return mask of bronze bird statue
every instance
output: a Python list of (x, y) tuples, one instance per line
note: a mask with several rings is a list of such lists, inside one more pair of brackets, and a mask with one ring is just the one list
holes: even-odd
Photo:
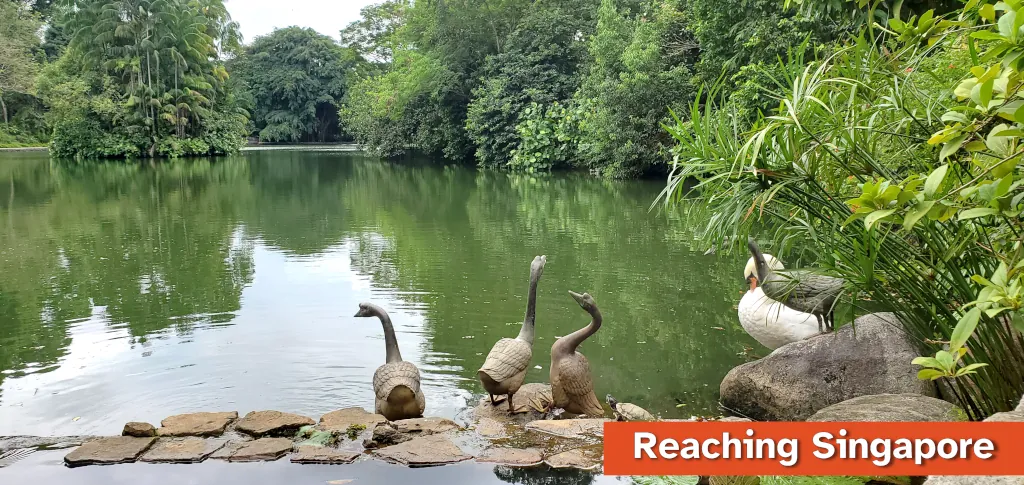
[(385, 337), (386, 355), (386, 363), (378, 368), (374, 373), (373, 384), (375, 395), (375, 411), (391, 421), (421, 417), (425, 409), (425, 398), (420, 386), (420, 374), (418, 368), (412, 363), (403, 361), (400, 352), (391, 320), (387, 313), (379, 306), (369, 303), (361, 303), (355, 317), (377, 317), (382, 323)]
[(552, 387), (553, 407), (562, 409), (571, 414), (600, 416), (605, 413), (595, 393), (588, 361), (585, 356), (577, 351), (577, 347), (585, 340), (598, 331), (602, 323), (602, 316), (594, 300), (588, 293), (580, 294), (570, 291), (571, 295), (583, 309), (591, 315), (591, 322), (585, 327), (559, 339), (552, 345), (551, 353), (550, 382)]
[(834, 330), (834, 310), (837, 299), (841, 294), (845, 283), (843, 279), (820, 274), (807, 270), (775, 270), (767, 263), (764, 255), (752, 237), (748, 242), (748, 247), (753, 257), (757, 273), (756, 277), (765, 296), (777, 301), (794, 310), (815, 315), (820, 332), (830, 331)]
[(526, 314), (519, 334), (515, 339), (503, 338), (496, 343), (487, 356), (483, 365), (478, 371), (478, 376), (483, 387), (489, 394), (492, 405), (495, 404), (495, 396), (507, 395), (509, 414), (514, 414), (513, 396), (523, 384), (532, 356), (532, 348), (535, 332), (536, 296), (538, 283), (543, 273), (547, 257), (542, 255), (532, 260)]

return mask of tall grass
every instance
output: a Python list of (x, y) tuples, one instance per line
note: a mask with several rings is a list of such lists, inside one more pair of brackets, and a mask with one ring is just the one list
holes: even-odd
[[(962, 306), (976, 300), (979, 287), (970, 279), (974, 275), (992, 275), (1001, 262), (992, 249), (993, 228), (975, 219), (925, 219), (908, 229), (895, 224), (851, 222), (851, 200), (861, 195), (865, 184), (912, 179), (915, 174), (932, 172), (939, 164), (938, 151), (927, 143), (930, 136), (944, 127), (943, 115), (957, 104), (952, 92), (968, 70), (971, 53), (958, 35), (949, 35), (930, 44), (914, 42), (904, 48), (880, 38), (857, 37), (821, 61), (790, 60), (779, 72), (798, 72), (785, 80), (786, 88), (773, 90), (780, 107), (746, 126), (733, 117), (720, 91), (713, 87), (702, 93), (705, 104), (693, 104), (687, 120), (665, 128), (677, 139), (675, 166), (661, 199), (681, 206), (704, 243), (740, 249), (747, 234), (754, 232), (771, 241), (771, 251), (786, 256), (788, 266), (813, 265), (847, 280), (854, 305), (886, 308), (899, 314), (907, 332), (928, 355), (943, 348), (963, 314)], [(940, 381), (942, 391), (976, 419), (1013, 408), (1024, 390), (1024, 346), (1006, 313), (993, 317), (983, 315), (963, 363), (989, 363), (975, 375)], [(971, 181), (971, 169), (956, 166), (942, 188), (951, 191)], [(684, 189), (684, 180), (699, 181), (692, 193)]]

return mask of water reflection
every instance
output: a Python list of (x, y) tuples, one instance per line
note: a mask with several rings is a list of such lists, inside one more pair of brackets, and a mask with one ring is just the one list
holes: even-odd
[(0, 208), (0, 379), (0, 434), (67, 434), (116, 431), (125, 420), (158, 420), (170, 413), (193, 410), (274, 408), (316, 415), (346, 405), (372, 406), (371, 376), (385, 355), (379, 324), (350, 318), (358, 301), (373, 298), (391, 311), (404, 357), (422, 368), (429, 414), (453, 416), (479, 393), (474, 373), (494, 340), (515, 334), (524, 310), (529, 263), (536, 254), (548, 254), (549, 265), (539, 289), (537, 350), (528, 381), (547, 380), (547, 350), (554, 339), (588, 323), (587, 317), (565, 293), (569, 289), (592, 292), (608, 323), (581, 348), (592, 362), (598, 390), (675, 417), (714, 411), (719, 380), (740, 358), (735, 354), (750, 342), (735, 322), (734, 302), (742, 288), (736, 261), (716, 259), (689, 252), (669, 216), (647, 213), (656, 183), (614, 183), (572, 174), (538, 178), (449, 167), (383, 163), (350, 152), (258, 152), (230, 159), (142, 165), (53, 163), (35, 154), (0, 157)]

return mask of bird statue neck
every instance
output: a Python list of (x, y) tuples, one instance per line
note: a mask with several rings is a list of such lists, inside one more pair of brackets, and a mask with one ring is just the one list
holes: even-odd
[(758, 280), (762, 283), (766, 280), (772, 271), (770, 267), (769, 267), (763, 254), (756, 243), (751, 239), (748, 243), (748, 247), (754, 259)]
[(598, 331), (602, 323), (602, 315), (596, 306), (591, 309), (586, 310), (592, 315), (592, 320), (587, 326), (572, 333), (560, 339), (560, 349), (568, 355), (573, 354), (581, 343)]
[(386, 311), (379, 307), (371, 305), (370, 309), (373, 315), (379, 318), (382, 324), (384, 332), (386, 349), (386, 363), (402, 362), (402, 357), (398, 345), (392, 322)]
[(526, 312), (521, 330), (517, 338), (526, 342), (532, 345), (535, 334), (536, 293), (538, 284), (540, 277), (537, 271), (531, 271), (530, 283), (529, 288), (527, 306)]

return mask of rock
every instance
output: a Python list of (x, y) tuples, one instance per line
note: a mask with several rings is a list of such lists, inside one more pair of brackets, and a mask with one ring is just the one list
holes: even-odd
[[(924, 485), (1024, 485), (1024, 476), (933, 476), (928, 478)], [(1024, 398), (1014, 411), (999, 413), (995, 414), (984, 420), (986, 422), (1024, 422)]]
[(462, 428), (458, 424), (451, 420), (437, 417), (427, 417), (423, 418), (417, 418), (394, 421), (392, 423), (400, 433), (409, 433), (425, 435), (441, 433), (451, 430), (457, 430)]
[(427, 435), (396, 445), (373, 451), (375, 455), (387, 461), (413, 467), (433, 466), (451, 464), (471, 459), (472, 457), (463, 453), (461, 449), (444, 436), (440, 435)]
[(217, 450), (209, 456), (210, 459), (227, 460), (247, 441), (229, 441), (224, 446)]
[(50, 437), (18, 436), (0, 437), (0, 454), (11, 450), (44, 448), (49, 449), (62, 449), (80, 446), (84, 443), (101, 438), (96, 436), (72, 436)]
[(272, 411), (254, 411), (247, 414), (237, 422), (235, 429), (255, 437), (292, 435), (303, 426), (314, 425), (315, 421), (308, 417), (271, 410)]
[(505, 424), (491, 418), (481, 418), (476, 425), (475, 428), (476, 433), (482, 437), (490, 439), (496, 439), (508, 436), (508, 433)]
[(122, 434), (123, 436), (144, 437), (152, 437), (156, 436), (156, 428), (151, 424), (143, 422), (129, 422), (124, 427)]
[(198, 413), (183, 414), (171, 416), (161, 421), (161, 427), (157, 431), (157, 436), (171, 436), (175, 437), (190, 436), (220, 436), (231, 422), (238, 418), (237, 412), (202, 412)]
[(370, 413), (359, 407), (354, 407), (334, 411), (322, 416), (319, 423), (320, 429), (347, 433), (350, 426), (362, 426), (366, 429), (372, 429), (381, 423), (387, 422), (387, 419), (382, 415)]
[(351, 463), (359, 457), (361, 453), (330, 448), (313, 446), (298, 446), (298, 453), (291, 458), (291, 462), (305, 464), (346, 464)]
[(165, 463), (197, 463), (204, 460), (226, 444), (228, 440), (220, 439), (204, 439), (196, 437), (188, 437), (184, 438), (160, 438), (139, 460), (144, 462)]
[(151, 437), (145, 438), (119, 436), (103, 438), (87, 442), (64, 457), (64, 461), (68, 466), (101, 465), (133, 462), (152, 445), (156, 438)]
[(301, 440), (295, 444), (299, 446), (334, 447), (341, 439), (341, 433), (336, 431), (326, 431), (320, 430), (312, 426), (303, 426), (296, 435), (294, 439)]
[(256, 440), (244, 442), (231, 454), (228, 460), (234, 462), (274, 461), (280, 458), (292, 450), (292, 440), (285, 438), (261, 438)]
[(573, 468), (583, 470), (590, 470), (599, 468), (601, 466), (602, 454), (600, 447), (589, 447), (587, 448), (579, 448), (556, 454), (545, 459), (545, 462), (551, 467), (556, 469), (565, 468)]
[(807, 420), (814, 422), (946, 422), (967, 421), (967, 415), (963, 410), (952, 404), (942, 400), (917, 394), (883, 394), (857, 397), (822, 409)]
[(599, 437), (603, 437), (603, 426), (607, 419), (566, 419), (562, 420), (544, 420), (531, 422), (526, 425), (526, 429), (545, 433), (564, 438), (571, 438), (578, 439), (588, 435)]
[(784, 345), (765, 358), (733, 368), (721, 383), (720, 390), (722, 407), (759, 421), (803, 421), (821, 409), (863, 395), (911, 393), (934, 397), (937, 391), (932, 383), (916, 379), (917, 368), (910, 363), (918, 354), (917, 348), (903, 332), (900, 324), (893, 314), (879, 313), (858, 318), (853, 325), (844, 326), (834, 333)]
[(545, 414), (539, 411), (553, 402), (550, 384), (529, 383), (523, 385), (513, 398), (514, 415), (510, 416), (508, 412), (508, 404), (504, 401), (496, 405), (491, 405), (489, 397), (484, 397), (474, 411), (476, 418), (489, 418), (504, 422), (514, 422), (522, 424), (533, 421), (544, 419)]
[(476, 461), (482, 463), (493, 463), (502, 465), (519, 467), (540, 465), (544, 461), (541, 451), (537, 449), (489, 448), (477, 457)]
[(368, 449), (389, 446), (409, 441), (414, 438), (406, 433), (401, 433), (392, 423), (382, 423), (373, 429), (372, 434), (372, 438), (364, 441), (363, 446)]

